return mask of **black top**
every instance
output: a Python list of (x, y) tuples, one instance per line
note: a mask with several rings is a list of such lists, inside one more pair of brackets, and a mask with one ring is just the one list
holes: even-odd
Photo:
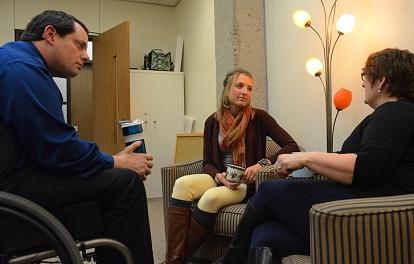
[(355, 165), (352, 186), (357, 195), (364, 197), (372, 196), (395, 195), (410, 193), (414, 193), (414, 102), (405, 100), (395, 102), (388, 102), (381, 105), (371, 114), (362, 121), (345, 141), (342, 147), (341, 153), (356, 153), (357, 157)]

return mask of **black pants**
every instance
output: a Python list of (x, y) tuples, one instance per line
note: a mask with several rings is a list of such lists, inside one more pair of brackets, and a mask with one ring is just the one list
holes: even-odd
[(330, 180), (320, 180), (316, 181), (310, 180), (299, 181), (295, 180), (281, 180), (279, 181), (271, 181), (262, 183), (254, 197), (251, 200), (251, 205), (267, 217), (267, 221), (256, 227), (252, 235), (250, 247), (253, 249), (266, 246), (271, 248), (273, 257), (275, 259), (274, 263), (281, 263), (280, 259), (285, 256), (295, 254), (310, 255), (310, 250), (309, 246), (310, 242), (309, 211), (313, 204), (344, 199), (358, 198), (352, 191), (350, 187)]
[[(139, 179), (135, 172), (125, 169), (106, 169), (89, 178), (83, 178), (77, 175), (40, 171), (27, 171), (17, 176), (19, 183), (7, 191), (24, 197), (34, 202), (51, 211), (75, 204), (92, 201), (97, 203), (102, 213), (104, 224), (104, 231), (101, 237), (111, 238), (119, 241), (125, 244), (130, 250), (134, 257), (136, 263), (153, 263), (153, 257), (148, 212), (146, 195), (143, 182)], [(123, 263), (123, 261), (115, 251), (106, 248), (99, 257), (98, 263)]]

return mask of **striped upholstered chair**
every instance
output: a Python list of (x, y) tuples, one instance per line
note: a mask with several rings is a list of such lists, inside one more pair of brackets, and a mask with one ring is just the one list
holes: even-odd
[[(414, 194), (409, 195), (342, 200), (318, 204), (313, 206), (310, 211), (311, 249), (311, 256), (296, 255), (288, 256), (283, 259), (283, 264), (300, 264), (319, 263), (326, 264), (331, 263), (350, 264), (356, 263), (360, 264), (377, 263), (414, 264)], [(222, 208), (218, 215), (214, 231), (197, 252), (194, 256), (213, 261), (219, 257), (227, 246), (234, 232), (238, 222), (245, 208), (245, 204), (237, 204)], [(177, 164), (161, 169), (163, 194), (164, 218), (173, 186), (176, 179), (182, 176), (202, 172), (202, 160), (181, 164)], [(256, 180), (256, 189), (262, 181), (280, 179), (271, 165), (259, 171)], [(269, 141), (267, 148), (267, 157), (277, 152), (280, 148), (273, 141)], [(316, 176), (314, 181), (324, 177)]]
[(372, 263), (395, 264), (405, 264), (414, 263), (414, 194), (374, 198), (365, 198), (335, 201), (313, 205), (310, 211), (311, 256), (292, 255), (283, 259), (283, 264), (294, 264), (317, 263), (325, 264), (332, 263), (349, 264), (353, 263), (364, 264)]
[[(214, 228), (212, 233), (200, 248), (195, 254), (195, 257), (213, 261), (223, 254), (234, 233), (240, 218), (245, 208), (246, 204), (236, 204), (234, 205), (226, 206), (219, 211)], [(202, 160), (195, 161), (181, 164), (174, 164), (170, 166), (161, 168), (164, 214), (164, 219), (166, 219), (166, 210), (169, 204), (169, 200), (172, 193), (172, 189), (176, 179), (185, 175), (203, 173), (202, 164)], [(261, 182), (268, 180), (272, 180), (280, 178), (275, 172), (273, 166), (267, 166), (258, 171), (256, 178), (256, 190)], [(266, 156), (268, 157), (274, 155), (281, 148), (273, 141), (267, 141)]]

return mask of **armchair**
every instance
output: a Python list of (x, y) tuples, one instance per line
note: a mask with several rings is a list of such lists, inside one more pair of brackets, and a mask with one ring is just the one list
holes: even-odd
[[(200, 258), (213, 261), (223, 254), (234, 233), (240, 218), (242, 215), (245, 208), (246, 204), (235, 204), (224, 207), (220, 210), (217, 216), (215, 225), (213, 231), (197, 251), (194, 256)], [(173, 164), (173, 165), (161, 168), (162, 187), (163, 199), (164, 219), (166, 219), (166, 214), (175, 181), (180, 177), (191, 174), (203, 173), (202, 160), (195, 161), (179, 164)], [(280, 178), (275, 172), (273, 166), (267, 166), (258, 171), (256, 178), (256, 190), (260, 183), (266, 180), (274, 180)], [(273, 140), (267, 140), (266, 157), (272, 156), (280, 150), (280, 148)]]
[(414, 263), (414, 194), (396, 196), (342, 200), (323, 203), (314, 205), (310, 211), (310, 248), (311, 256), (293, 255), (283, 259), (283, 264), (328, 263), (340, 263), (344, 264), (355, 263), (395, 263), (403, 264)]

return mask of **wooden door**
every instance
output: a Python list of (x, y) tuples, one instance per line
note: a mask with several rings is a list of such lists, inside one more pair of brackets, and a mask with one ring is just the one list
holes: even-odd
[(83, 68), (78, 75), (74, 78), (70, 79), (70, 99), (71, 125), (77, 127), (79, 136), (82, 140), (94, 141), (93, 136), (93, 101), (92, 78), (92, 64), (85, 64)]
[(125, 22), (94, 38), (93, 45), (93, 136), (94, 140), (103, 151), (114, 154), (120, 151), (124, 148), (124, 142), (119, 124), (120, 120), (130, 119), (130, 80), (129, 69), (130, 65), (129, 44), (129, 22)]

